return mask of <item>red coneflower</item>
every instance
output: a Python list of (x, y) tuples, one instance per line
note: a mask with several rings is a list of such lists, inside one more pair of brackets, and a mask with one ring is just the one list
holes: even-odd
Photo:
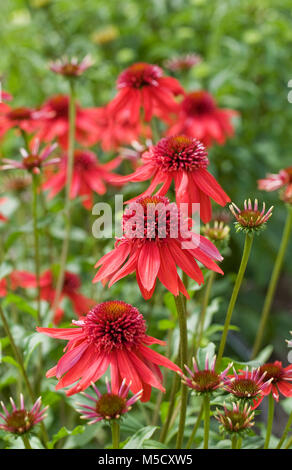
[(230, 434), (234, 433), (239, 434), (243, 433), (249, 429), (254, 425), (254, 419), (255, 413), (252, 409), (247, 403), (242, 407), (239, 402), (237, 403), (233, 403), (231, 409), (228, 409), (224, 404), (224, 412), (220, 411), (217, 407), (215, 417), (221, 424), (221, 431)]
[(72, 323), (80, 328), (57, 329), (53, 328), (37, 328), (38, 331), (55, 338), (69, 340), (64, 356), (60, 359), (57, 365), (47, 372), (47, 377), (56, 376), (59, 380), (56, 389), (60, 389), (69, 386), (78, 381), (75, 385), (67, 391), (67, 395), (72, 395), (86, 389), (92, 382), (96, 382), (106, 371), (110, 365), (113, 393), (117, 393), (124, 378), (134, 395), (143, 389), (142, 401), (149, 401), (152, 387), (165, 391), (162, 385), (162, 375), (158, 366), (164, 366), (177, 372), (181, 371), (179, 367), (163, 356), (147, 347), (152, 344), (166, 345), (161, 341), (146, 334), (146, 326), (144, 318), (138, 310), (131, 305), (121, 301), (108, 301), (95, 306), (86, 316)]
[(285, 202), (292, 203), (292, 166), (285, 169), (280, 170), (278, 174), (267, 174), (266, 178), (258, 180), (258, 189), (267, 191), (269, 192), (284, 188), (282, 193), (281, 197)]
[[(118, 166), (121, 160), (120, 158), (116, 158), (108, 163), (104, 164), (99, 163), (97, 157), (92, 151), (77, 149), (74, 153), (74, 162), (72, 182), (70, 193), (70, 198), (73, 199), (79, 195), (84, 197), (82, 203), (86, 209), (91, 209), (93, 202), (93, 192), (100, 194), (104, 194), (106, 190), (105, 182), (109, 182), (112, 176), (110, 171)], [(42, 187), (46, 190), (50, 190), (49, 194), (49, 198), (52, 198), (64, 188), (66, 184), (67, 172), (67, 156), (65, 156), (60, 161), (57, 173), (53, 175), (49, 175)]]
[(20, 405), (18, 408), (15, 404), (14, 400), (11, 397), (10, 400), (12, 406), (12, 410), (10, 413), (2, 401), (1, 404), (4, 413), (0, 415), (5, 424), (0, 423), (0, 429), (11, 433), (17, 435), (22, 435), (26, 433), (31, 431), (34, 427), (46, 417), (45, 413), (48, 408), (48, 406), (42, 409), (41, 408), (41, 397), (38, 398), (34, 404), (31, 410), (27, 410), (24, 405), (24, 400), (22, 394), (20, 394)]
[[(53, 139), (57, 138), (61, 146), (67, 150), (68, 142), (69, 120), (68, 116), (69, 106), (69, 97), (65, 95), (55, 95), (47, 100), (42, 106), (40, 110), (45, 116), (40, 123), (40, 129), (37, 134), (40, 140), (47, 142), (51, 142)], [(96, 118), (99, 114), (96, 108), (81, 108), (77, 102), (76, 104), (76, 130), (75, 139), (82, 145), (86, 147), (93, 145), (98, 141), (98, 137), (96, 123)]]
[(135, 125), (141, 121), (141, 108), (144, 114), (144, 118), (146, 122), (150, 121), (153, 116), (165, 115), (176, 112), (179, 109), (174, 97), (179, 94), (184, 94), (184, 90), (176, 79), (163, 76), (163, 71), (160, 67), (142, 62), (134, 64), (122, 72), (118, 78), (117, 82), (118, 94), (108, 105), (108, 110), (110, 114), (114, 118), (127, 115), (130, 122)]
[(69, 59), (68, 57), (64, 57), (50, 64), (50, 69), (55, 73), (70, 77), (76, 77), (82, 75), (84, 71), (93, 65), (93, 61), (89, 55), (87, 55), (79, 62), (76, 57)]
[[(212, 218), (212, 211), (210, 198), (214, 199), (219, 205), (224, 206), (230, 199), (212, 175), (207, 170), (209, 163), (207, 151), (204, 146), (199, 140), (185, 136), (180, 135), (178, 136), (163, 138), (159, 142), (144, 153), (142, 158), (144, 165), (133, 173), (127, 176), (113, 177), (113, 181), (119, 183), (145, 181), (152, 178), (150, 186), (142, 195), (147, 196), (153, 194), (157, 186), (162, 183), (162, 185), (155, 195), (165, 196), (173, 180), (175, 184), (176, 198), (177, 203), (187, 203), (191, 214), (192, 210), (192, 203), (200, 204), (200, 216), (205, 224)], [(137, 199), (140, 195), (133, 199)]]
[(123, 415), (131, 410), (133, 404), (140, 400), (143, 394), (143, 389), (128, 399), (127, 398), (131, 385), (132, 384), (126, 385), (126, 381), (124, 378), (117, 394), (113, 393), (111, 385), (106, 376), (106, 381), (107, 393), (101, 393), (96, 385), (92, 383), (92, 387), (98, 398), (93, 397), (89, 394), (82, 392), (83, 395), (94, 402), (94, 406), (90, 406), (80, 403), (75, 403), (81, 408), (77, 410), (82, 414), (81, 418), (90, 420), (88, 424), (94, 424), (102, 420), (107, 420), (105, 421), (120, 419), (122, 415)]
[(236, 220), (235, 225), (236, 231), (253, 232), (258, 232), (265, 228), (267, 222), (272, 215), (273, 207), (272, 205), (266, 213), (265, 203), (263, 203), (262, 209), (260, 212), (258, 205), (258, 201), (256, 198), (253, 206), (250, 199), (244, 201), (244, 209), (239, 209), (233, 202), (229, 207)]
[(213, 260), (221, 261), (222, 257), (217, 249), (208, 239), (186, 230), (175, 203), (170, 203), (166, 197), (157, 196), (140, 198), (125, 210), (123, 217), (123, 237), (117, 240), (115, 249), (102, 257), (95, 266), (100, 268), (93, 281), (109, 282), (109, 287), (122, 278), (136, 271), (137, 281), (142, 294), (145, 299), (149, 299), (154, 291), (157, 278), (171, 292), (176, 296), (181, 292), (189, 298), (188, 293), (177, 272), (177, 266), (181, 268), (186, 274), (200, 284), (204, 282), (203, 275), (196, 261), (202, 262), (208, 269), (223, 273)]
[(234, 368), (234, 375), (231, 375), (224, 378), (224, 389), (239, 399), (246, 400), (252, 400), (254, 409), (258, 406), (269, 387), (272, 381), (271, 378), (266, 381), (266, 372), (262, 372), (260, 368), (254, 369), (250, 372), (247, 366), (246, 371), (242, 371), (238, 375)]
[(14, 128), (18, 128), (28, 133), (32, 133), (37, 130), (40, 125), (40, 120), (41, 116), (40, 112), (34, 109), (27, 107), (23, 107), (13, 108), (1, 102), (0, 111), (0, 137), (6, 134), (10, 129)]
[(277, 401), (279, 401), (279, 392), (286, 397), (292, 397), (292, 379), (292, 365), (285, 368), (282, 366), (282, 362), (278, 361), (273, 362), (275, 363), (267, 363), (260, 367), (260, 373), (263, 374), (265, 373), (265, 380), (271, 380), (271, 382), (264, 392), (263, 395), (268, 395), (272, 392), (273, 398)]
[(214, 99), (208, 92), (201, 90), (192, 92), (186, 95), (180, 105), (177, 119), (168, 131), (168, 135), (175, 135), (182, 134), (199, 139), (207, 146), (210, 146), (214, 141), (221, 145), (225, 143), (226, 137), (234, 135), (234, 128), (230, 119), (238, 114), (235, 110), (218, 108)]
[(8, 275), (4, 278), (0, 280), (0, 297), (4, 297), (7, 293), (7, 289), (14, 290), (20, 287), (23, 288), (28, 288), (32, 287), (32, 282), (34, 285), (35, 281), (35, 275), (29, 272), (25, 271), (24, 271), (17, 270), (13, 271)]

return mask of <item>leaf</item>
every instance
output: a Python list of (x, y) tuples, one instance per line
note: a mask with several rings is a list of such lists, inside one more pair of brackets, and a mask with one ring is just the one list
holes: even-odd
[(30, 359), (33, 352), (38, 346), (38, 345), (43, 343), (43, 339), (39, 333), (33, 333), (26, 338), (24, 348), (24, 360), (25, 368), (27, 368)]
[(163, 319), (158, 322), (158, 329), (161, 330), (167, 330), (174, 329), (176, 325), (176, 323), (175, 322), (167, 319)]
[(175, 318), (177, 317), (177, 312), (174, 297), (170, 292), (169, 292), (165, 294), (163, 298), (164, 300), (165, 305)]
[(124, 447), (124, 449), (139, 449), (144, 448), (143, 446), (144, 442), (150, 439), (154, 433), (158, 428), (157, 426), (147, 426), (142, 428), (133, 435)]
[(9, 293), (5, 298), (4, 302), (3, 303), (4, 306), (7, 306), (11, 304), (15, 305), (20, 311), (30, 314), (33, 318), (37, 319), (37, 312), (34, 308), (29, 305), (27, 301), (20, 296), (12, 293)]
[(207, 353), (208, 355), (209, 361), (212, 359), (215, 354), (215, 344), (211, 342), (204, 348), (200, 348), (198, 349), (197, 358), (197, 364), (199, 369), (203, 369), (205, 368), (205, 364)]
[(10, 364), (14, 366), (19, 369), (20, 367), (18, 363), (15, 359), (10, 356), (5, 356), (1, 358), (1, 362), (5, 362)]
[(48, 447), (49, 449), (53, 449), (56, 443), (60, 440), (66, 437), (71, 436), (72, 436), (83, 433), (85, 429), (85, 426), (82, 426), (80, 425), (76, 427), (71, 431), (69, 430), (65, 427), (63, 427), (55, 434), (50, 442), (48, 442)]

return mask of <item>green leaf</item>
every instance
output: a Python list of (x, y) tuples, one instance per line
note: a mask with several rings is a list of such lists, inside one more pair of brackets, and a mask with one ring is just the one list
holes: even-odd
[(142, 428), (133, 435), (124, 447), (124, 449), (139, 449), (144, 448), (144, 443), (151, 438), (154, 433), (158, 428), (157, 426), (147, 426)]
[(8, 363), (14, 366), (19, 369), (20, 367), (16, 360), (10, 356), (7, 355), (7, 356), (2, 357), (1, 360), (3, 362)]
[(177, 317), (177, 314), (175, 302), (173, 295), (169, 292), (167, 292), (163, 297), (165, 305), (175, 318)]
[(73, 436), (78, 434), (82, 434), (84, 432), (85, 428), (85, 426), (82, 426), (80, 425), (76, 427), (71, 431), (66, 428), (67, 427), (62, 427), (53, 437), (51, 441), (48, 443), (48, 447), (49, 449), (53, 449), (56, 443), (60, 440), (64, 438), (69, 436)]
[(9, 293), (5, 298), (3, 305), (6, 306), (13, 304), (14, 305), (21, 311), (30, 314), (33, 318), (37, 319), (37, 312), (34, 308), (30, 306), (26, 300), (20, 296), (13, 293)]
[(173, 321), (167, 319), (163, 319), (158, 322), (158, 329), (161, 330), (167, 330), (174, 329), (176, 325), (177, 324)]
[(198, 367), (200, 370), (205, 368), (205, 364), (207, 353), (208, 355), (209, 361), (212, 359), (215, 354), (215, 344), (211, 342), (204, 348), (199, 348), (197, 354), (197, 363)]

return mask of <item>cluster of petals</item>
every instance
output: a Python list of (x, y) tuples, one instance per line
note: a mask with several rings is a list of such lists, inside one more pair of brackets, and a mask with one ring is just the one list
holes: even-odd
[(258, 180), (258, 188), (262, 190), (269, 191), (268, 192), (277, 190), (283, 188), (283, 192), (281, 196), (285, 202), (291, 203), (292, 199), (292, 167), (288, 167), (279, 171), (279, 173), (275, 174), (267, 174), (266, 178)]
[(189, 53), (187, 54), (171, 58), (167, 60), (166, 60), (164, 64), (166, 68), (174, 72), (179, 71), (183, 71), (188, 70), (195, 66), (199, 64), (202, 60), (200, 56), (194, 53)]
[(279, 394), (281, 394), (285, 397), (292, 397), (292, 365), (286, 366), (288, 367), (283, 367), (282, 362), (276, 361), (272, 363), (267, 363), (260, 367), (260, 373), (266, 373), (265, 378), (267, 380), (271, 379), (269, 386), (263, 391), (263, 395), (268, 395), (272, 392), (273, 398), (277, 401), (279, 401)]
[(232, 404), (232, 408), (230, 409), (224, 404), (224, 413), (217, 408), (216, 412), (215, 417), (221, 424), (224, 431), (231, 434), (234, 433), (241, 433), (245, 431), (254, 426), (254, 419), (255, 413), (250, 406), (246, 402), (243, 407), (239, 402)]
[(13, 400), (10, 396), (11, 407), (12, 405), (12, 410), (10, 413), (7, 408), (3, 402), (0, 402), (4, 413), (0, 413), (0, 417), (3, 421), (3, 423), (0, 423), (0, 429), (18, 435), (22, 435), (30, 431), (36, 425), (40, 422), (46, 417), (45, 413), (48, 407), (41, 408), (42, 403), (41, 401), (41, 397), (38, 398), (31, 409), (30, 411), (25, 408), (23, 395), (20, 393), (20, 404), (18, 408)]
[(224, 380), (232, 364), (229, 364), (225, 370), (220, 373), (215, 371), (216, 359), (215, 355), (210, 361), (208, 354), (206, 356), (204, 369), (200, 370), (199, 369), (197, 364), (195, 358), (193, 358), (193, 371), (185, 364), (185, 368), (189, 374), (189, 377), (183, 374), (182, 375), (182, 382), (189, 387), (194, 390), (198, 393), (209, 393), (223, 386)]
[(89, 55), (87, 55), (79, 62), (76, 57), (69, 59), (68, 57), (64, 57), (51, 63), (50, 66), (51, 71), (55, 72), (55, 73), (70, 77), (75, 77), (82, 75), (84, 71), (93, 65), (93, 61)]
[(238, 208), (233, 202), (229, 207), (236, 220), (235, 225), (237, 230), (250, 231), (255, 231), (260, 230), (265, 227), (266, 223), (272, 215), (273, 207), (272, 205), (268, 211), (266, 211), (265, 201), (263, 203), (262, 210), (260, 210), (258, 205), (258, 201), (256, 198), (253, 206), (250, 199), (244, 201), (244, 208), (242, 209)]
[(0, 138), (4, 136), (10, 129), (17, 128), (29, 134), (35, 132), (38, 128), (40, 124), (41, 114), (38, 110), (32, 108), (26, 107), (20, 107), (14, 108), (2, 102), (0, 108)]
[(266, 395), (271, 383), (273, 379), (272, 378), (266, 379), (266, 371), (262, 372), (260, 367), (256, 369), (249, 371), (247, 366), (246, 371), (242, 371), (238, 374), (234, 368), (234, 375), (229, 375), (224, 378), (224, 389), (239, 399), (247, 400), (251, 400), (253, 403), (253, 408), (256, 408), (262, 400), (263, 396)]

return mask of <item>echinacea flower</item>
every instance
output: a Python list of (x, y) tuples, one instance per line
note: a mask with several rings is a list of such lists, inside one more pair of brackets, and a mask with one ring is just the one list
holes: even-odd
[(253, 206), (250, 199), (244, 201), (244, 209), (240, 209), (233, 203), (229, 206), (230, 210), (236, 219), (235, 226), (237, 231), (243, 231), (247, 233), (259, 232), (261, 230), (265, 228), (267, 222), (272, 215), (273, 206), (266, 212), (265, 204), (264, 202), (261, 211), (258, 206), (258, 201), (256, 198)]
[(197, 364), (195, 358), (193, 358), (193, 371), (185, 364), (185, 368), (189, 374), (190, 378), (182, 373), (182, 382), (187, 386), (194, 390), (199, 394), (210, 393), (223, 386), (223, 381), (229, 370), (232, 365), (233, 364), (229, 364), (225, 370), (220, 373), (215, 371), (216, 355), (209, 361), (208, 353), (206, 356), (204, 369), (199, 369)]
[(48, 408), (48, 406), (42, 409), (41, 408), (41, 397), (38, 398), (31, 409), (31, 410), (26, 409), (24, 403), (23, 395), (20, 393), (20, 405), (18, 408), (15, 404), (14, 400), (11, 397), (10, 400), (12, 406), (12, 410), (10, 413), (3, 402), (0, 402), (4, 413), (0, 413), (0, 418), (5, 422), (0, 424), (0, 429), (11, 433), (17, 435), (22, 435), (29, 432), (40, 422), (46, 417), (45, 413)]
[(231, 409), (227, 408), (224, 404), (224, 412), (220, 411), (217, 407), (215, 417), (221, 424), (221, 431), (230, 434), (237, 433), (235, 434), (240, 434), (246, 431), (251, 428), (254, 424), (254, 419), (255, 413), (250, 406), (246, 402), (243, 407), (239, 402), (237, 403), (233, 403)]
[(167, 115), (178, 111), (178, 105), (174, 98), (177, 95), (184, 94), (184, 90), (176, 79), (172, 77), (163, 77), (163, 71), (160, 67), (146, 63), (140, 62), (132, 65), (120, 74), (117, 81), (118, 94), (108, 105), (108, 111), (113, 118), (128, 117), (129, 121), (134, 125), (140, 122), (141, 118), (141, 110), (143, 110), (144, 118), (146, 122), (150, 121), (153, 116), (158, 116), (161, 114)]
[(93, 61), (89, 55), (87, 55), (79, 62), (76, 57), (70, 58), (64, 57), (51, 63), (50, 66), (51, 71), (64, 76), (71, 77), (76, 77), (82, 75), (84, 71), (93, 65)]
[(5, 277), (0, 280), (0, 297), (5, 297), (8, 289), (13, 291), (19, 288), (30, 288), (33, 282), (35, 284), (35, 275), (29, 272), (25, 271), (18, 270), (14, 270)]
[(292, 166), (281, 170), (276, 174), (267, 174), (266, 178), (258, 180), (258, 187), (260, 190), (264, 190), (269, 192), (274, 191), (279, 189), (283, 189), (281, 195), (281, 199), (288, 203), (292, 204)]
[(4, 192), (14, 192), (20, 194), (22, 194), (27, 188), (31, 186), (32, 179), (30, 174), (26, 172), (28, 171), (23, 170), (22, 172), (18, 170), (15, 170), (10, 172), (1, 178), (1, 188), (2, 186)]
[(265, 380), (271, 379), (271, 382), (264, 392), (264, 395), (268, 395), (272, 392), (273, 398), (277, 401), (279, 401), (279, 392), (286, 397), (292, 397), (292, 365), (284, 368), (281, 361), (276, 361), (272, 363), (266, 363), (260, 367), (260, 373), (266, 373)]
[(174, 135), (183, 134), (198, 139), (204, 143), (204, 145), (209, 146), (216, 142), (222, 146), (225, 142), (227, 137), (233, 136), (234, 130), (231, 119), (239, 113), (230, 109), (222, 109), (217, 106), (215, 101), (211, 94), (203, 90), (199, 90), (187, 94), (180, 104), (178, 116), (173, 125), (168, 129), (168, 135)]
[(143, 390), (138, 392), (130, 398), (127, 398), (131, 384), (127, 385), (124, 378), (117, 393), (113, 393), (111, 385), (106, 376), (106, 383), (107, 393), (101, 393), (97, 386), (93, 382), (91, 385), (97, 396), (97, 398), (87, 393), (83, 392), (81, 393), (95, 404), (92, 407), (82, 403), (75, 403), (80, 407), (77, 411), (83, 414), (80, 418), (90, 420), (88, 424), (94, 424), (105, 419), (107, 421), (120, 419), (123, 415), (131, 410), (133, 404), (137, 402), (143, 396)]
[(140, 198), (126, 209), (123, 216), (123, 237), (117, 240), (114, 250), (103, 256), (97, 263), (95, 267), (100, 267), (92, 282), (109, 283), (109, 287), (122, 278), (136, 271), (136, 276), (139, 287), (144, 298), (148, 299), (152, 296), (155, 289), (157, 277), (169, 291), (178, 296), (180, 292), (188, 298), (188, 293), (177, 271), (177, 266), (199, 284), (204, 282), (203, 275), (196, 261), (198, 261), (215, 272), (223, 273), (213, 260), (221, 261), (222, 257), (216, 247), (204, 237), (187, 230), (175, 203), (170, 203), (167, 198), (158, 196)]
[(2, 103), (2, 106), (0, 106), (0, 137), (6, 134), (9, 130), (13, 128), (17, 128), (27, 133), (32, 133), (37, 130), (40, 124), (40, 112), (32, 108), (24, 107), (12, 108), (7, 105)]
[[(5, 222), (7, 221), (7, 219), (0, 211), (0, 221)], [(6, 198), (0, 198), (0, 204), (3, 204), (6, 200)]]
[(165, 196), (173, 180), (174, 181), (177, 204), (184, 203), (188, 204), (190, 213), (198, 208), (193, 208), (191, 204), (200, 204), (200, 216), (204, 223), (210, 222), (212, 211), (210, 198), (214, 199), (220, 206), (224, 206), (231, 200), (212, 175), (208, 172), (207, 168), (209, 164), (208, 155), (204, 146), (199, 140), (182, 135), (164, 138), (150, 148), (143, 154), (142, 159), (144, 164), (133, 173), (129, 175), (120, 177), (114, 176), (113, 182), (121, 183), (146, 181), (150, 179), (152, 180), (147, 190), (141, 195), (131, 200), (134, 200), (141, 196), (148, 196), (153, 194), (159, 184), (163, 184), (155, 194), (161, 196)]
[(112, 391), (117, 394), (124, 378), (131, 391), (135, 394), (143, 390), (142, 401), (149, 401), (152, 387), (165, 391), (162, 385), (163, 378), (159, 366), (164, 366), (179, 373), (180, 368), (168, 359), (147, 347), (153, 344), (165, 345), (165, 342), (161, 341), (146, 334), (146, 323), (141, 313), (133, 306), (121, 301), (108, 301), (97, 305), (84, 317), (72, 323), (79, 328), (37, 328), (38, 331), (54, 338), (69, 340), (65, 349), (65, 353), (56, 366), (47, 372), (47, 377), (56, 376), (59, 380), (56, 390), (66, 387), (78, 382), (65, 393), (69, 396), (82, 391), (105, 374), (110, 365), (111, 371)]
[(202, 232), (204, 236), (214, 243), (219, 242), (228, 241), (229, 237), (230, 229), (231, 228), (222, 221), (214, 220), (213, 223), (209, 223), (202, 227)]
[(169, 59), (164, 62), (165, 67), (174, 72), (179, 71), (183, 71), (188, 70), (199, 64), (202, 60), (200, 56), (194, 53), (189, 53), (187, 54), (175, 57)]
[(53, 158), (49, 158), (56, 148), (57, 144), (48, 145), (40, 151), (40, 142), (37, 138), (33, 144), (30, 152), (23, 148), (19, 149), (23, 160), (19, 161), (10, 159), (3, 158), (1, 161), (5, 164), (0, 166), (0, 170), (4, 170), (17, 169), (26, 170), (34, 174), (39, 174), (42, 168), (59, 162), (61, 160), (57, 157)]
[[(57, 138), (62, 148), (67, 149), (68, 145), (69, 119), (68, 115), (69, 111), (69, 96), (59, 94), (50, 98), (41, 106), (40, 110), (44, 115), (40, 123), (40, 128), (36, 135), (41, 141), (50, 142), (54, 139)], [(98, 141), (99, 137), (97, 130), (96, 120), (99, 114), (98, 108), (81, 108), (79, 104), (75, 102), (76, 110), (76, 119), (75, 138), (77, 142), (86, 147), (92, 146)]]
[[(93, 204), (93, 194), (94, 192), (101, 195), (106, 192), (106, 188), (105, 183), (110, 181), (111, 175), (110, 171), (118, 166), (121, 160), (120, 158), (116, 158), (109, 162), (102, 165), (98, 160), (96, 155), (92, 151), (80, 149), (76, 149), (74, 153), (73, 173), (70, 194), (70, 198), (73, 199), (79, 195), (83, 197), (82, 202), (83, 206), (87, 209), (91, 208)], [(66, 155), (59, 161), (58, 170), (54, 175), (49, 174), (42, 187), (46, 190), (49, 190), (49, 198), (52, 198), (64, 188), (66, 184), (68, 159)]]
[(272, 378), (266, 379), (266, 372), (262, 372), (260, 368), (254, 369), (250, 372), (247, 367), (245, 371), (241, 371), (238, 375), (234, 368), (234, 375), (231, 375), (224, 378), (224, 389), (238, 399), (247, 400), (253, 402), (253, 408), (257, 407), (268, 390), (273, 379)]

